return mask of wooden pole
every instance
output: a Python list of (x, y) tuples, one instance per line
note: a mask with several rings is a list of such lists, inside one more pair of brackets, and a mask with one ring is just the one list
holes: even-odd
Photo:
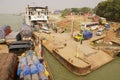
[(72, 22), (71, 27), (71, 37), (73, 38), (74, 26), (74, 16), (72, 16), (71, 24)]

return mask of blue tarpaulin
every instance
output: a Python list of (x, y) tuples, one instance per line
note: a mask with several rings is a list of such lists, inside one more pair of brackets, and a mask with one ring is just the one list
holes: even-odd
[(45, 71), (44, 66), (40, 63), (35, 63), (35, 64), (37, 67), (39, 71)]
[(84, 39), (88, 39), (92, 37), (92, 35), (93, 35), (91, 31), (87, 30), (86, 29), (83, 33), (83, 37)]
[(35, 74), (39, 73), (39, 71), (37, 67), (35, 65), (31, 65), (30, 70), (31, 68), (31, 74)]
[(23, 70), (23, 76), (30, 75), (31, 73), (30, 67), (29, 66), (25, 66)]

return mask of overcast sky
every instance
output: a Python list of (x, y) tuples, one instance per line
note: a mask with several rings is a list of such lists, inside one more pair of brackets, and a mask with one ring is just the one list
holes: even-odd
[(74, 8), (89, 7), (93, 8), (100, 2), (104, 0), (0, 0), (0, 13), (15, 13), (24, 12), (25, 10), (25, 8), (28, 4), (38, 6), (44, 6), (42, 7), (47, 6), (48, 6), (49, 10), (54, 10), (59, 9), (70, 8), (74, 7)]

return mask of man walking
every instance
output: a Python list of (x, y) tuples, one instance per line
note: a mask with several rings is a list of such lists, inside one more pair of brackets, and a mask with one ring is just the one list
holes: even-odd
[(82, 44), (83, 39), (84, 41), (83, 34), (80, 38), (80, 44)]

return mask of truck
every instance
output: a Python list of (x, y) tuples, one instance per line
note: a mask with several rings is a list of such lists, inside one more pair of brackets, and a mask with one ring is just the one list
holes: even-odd
[(108, 23), (105, 24), (105, 29), (108, 30), (110, 29), (110, 24)]
[(12, 31), (10, 34), (5, 37), (5, 40), (7, 44), (9, 44), (15, 41), (20, 41), (21, 39), (20, 32), (18, 31)]
[(8, 35), (5, 37), (6, 42), (8, 46), (9, 51), (15, 53), (23, 52), (27, 50), (34, 49), (34, 46), (32, 40), (32, 30), (30, 26), (24, 23), (22, 24), (24, 25), (22, 25), (20, 30), (18, 31), (13, 31)]
[(91, 31), (87, 30), (86, 30), (81, 33), (80, 31), (76, 36), (75, 34), (74, 38), (76, 41), (80, 41), (81, 39), (85, 40), (86, 39), (92, 38), (93, 34)]
[(29, 49), (34, 50), (34, 45), (32, 41), (15, 41), (13, 42), (12, 43), (8, 45), (8, 48), (10, 52), (15, 52), (19, 53), (20, 52), (21, 53), (27, 50), (31, 50)]
[(12, 33), (11, 27), (8, 25), (3, 25), (5, 26), (0, 26), (0, 43), (5, 43), (5, 36), (7, 36), (11, 31)]
[[(13, 35), (15, 35), (14, 38), (15, 38), (15, 36), (16, 36), (16, 38), (17, 40), (14, 39), (15, 40), (8, 44), (8, 48), (10, 52), (13, 52), (13, 53), (22, 53), (22, 52), (25, 52), (26, 50), (33, 50), (34, 49), (34, 45), (32, 40), (32, 30), (31, 30), (31, 27), (28, 25), (27, 24), (23, 23), (22, 27), (21, 27), (21, 30), (19, 31), (19, 33), (15, 33)], [(15, 35), (16, 34), (16, 35)]]
[(89, 29), (94, 30), (98, 28), (99, 23), (97, 22), (89, 22), (85, 23), (81, 23), (80, 25), (80, 29), (84, 31), (84, 30), (88, 30)]
[(24, 23), (23, 24), (20, 31), (21, 39), (24, 40), (31, 40), (32, 38), (32, 30), (30, 26)]
[(106, 24), (106, 18), (100, 17), (99, 20), (99, 24), (104, 25)]

